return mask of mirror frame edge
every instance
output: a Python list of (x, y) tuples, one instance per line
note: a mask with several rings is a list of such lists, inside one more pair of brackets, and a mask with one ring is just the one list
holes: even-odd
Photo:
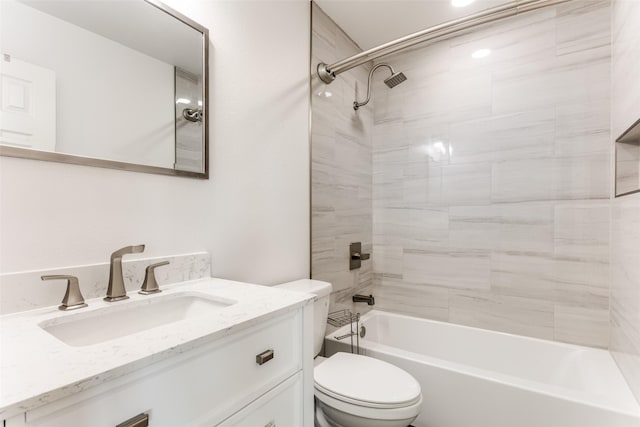
[(209, 29), (192, 20), (174, 9), (157, 0), (142, 0), (150, 5), (159, 9), (198, 31), (203, 34), (203, 92), (204, 96), (203, 109), (203, 144), (204, 172), (185, 171), (175, 169), (110, 160), (63, 153), (51, 152), (4, 145), (0, 145), (0, 156), (62, 163), (84, 166), (105, 168), (126, 171), (195, 178), (209, 180), (209, 116), (208, 112), (209, 100), (208, 92), (209, 86)]

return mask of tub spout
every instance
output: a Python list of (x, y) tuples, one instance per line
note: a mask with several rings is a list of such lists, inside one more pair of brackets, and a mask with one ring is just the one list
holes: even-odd
[(357, 294), (352, 297), (352, 301), (355, 302), (365, 302), (369, 305), (371, 306), (375, 304), (375, 300), (373, 295), (367, 295), (369, 296)]

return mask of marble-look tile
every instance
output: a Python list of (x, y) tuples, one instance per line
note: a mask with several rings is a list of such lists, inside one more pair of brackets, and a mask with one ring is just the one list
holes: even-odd
[(384, 245), (380, 244), (373, 246), (372, 257), (373, 271), (374, 271), (383, 276), (391, 276), (402, 277), (402, 266), (403, 250), (402, 246), (396, 245)]
[[(611, 277), (611, 331), (610, 348), (614, 357), (637, 399), (640, 400), (640, 243), (640, 193), (617, 198), (613, 201), (611, 233)], [(640, 6), (635, 12), (635, 22), (640, 23)], [(616, 69), (614, 65), (614, 74)]]
[(554, 328), (555, 332), (554, 336), (555, 340), (576, 344), (587, 345), (595, 347), (608, 348), (609, 338), (609, 314), (608, 307), (604, 309), (596, 309), (570, 306), (556, 305), (554, 311)]
[(552, 273), (556, 282), (555, 297), (556, 302), (562, 304), (586, 308), (602, 309), (606, 310), (609, 305), (609, 264), (607, 261), (585, 260), (570, 258), (564, 258), (555, 256)]
[(532, 299), (492, 294), (488, 292), (450, 290), (449, 303), (449, 321), (454, 323), (546, 339), (554, 339), (554, 320), (553, 303)]
[(452, 123), (451, 128), (451, 137), (449, 143), (452, 148), (451, 163), (461, 163), (495, 161), (502, 161), (510, 159), (545, 157), (552, 155), (553, 151), (556, 122), (553, 109), (544, 108), (537, 110), (498, 115), (471, 121)]
[[(44, 307), (60, 305), (67, 285), (64, 280), (42, 283), (41, 275), (72, 275), (78, 278), (82, 294), (86, 300), (106, 295), (109, 273), (109, 262), (98, 264), (4, 274), (0, 275), (0, 315), (7, 314)], [(162, 261), (170, 261), (169, 265), (160, 267), (155, 270), (156, 277), (160, 286), (191, 280), (211, 277), (211, 261), (209, 253), (199, 253), (149, 258), (144, 258), (139, 255), (133, 255), (123, 259), (122, 266), (125, 285), (127, 292), (133, 291), (140, 288), (145, 276), (145, 270), (148, 265)]]
[[(529, 63), (536, 59), (543, 57), (552, 57), (556, 42), (555, 27), (556, 8), (545, 8), (520, 16), (516, 19), (508, 19), (500, 22), (500, 25), (493, 25), (484, 27), (465, 35), (451, 39), (451, 51), (450, 55), (452, 63), (451, 67), (458, 70), (470, 71), (479, 67), (488, 67), (493, 70), (505, 70), (514, 65)], [(491, 48), (491, 55), (479, 61), (471, 57), (471, 53), (480, 48)]]
[(553, 253), (553, 205), (548, 202), (525, 202), (523, 203), (502, 203), (494, 205), (501, 225), (495, 246), (496, 250), (503, 251), (534, 253)]
[(449, 308), (448, 305), (448, 291), (446, 288), (418, 285), (391, 278), (382, 277), (380, 285), (373, 285), (372, 292), (376, 299), (375, 309), (436, 320), (447, 321)]
[(637, 95), (638, 81), (637, 77), (640, 72), (640, 44), (638, 40), (638, 28), (640, 12), (640, 6), (636, 0), (613, 0), (613, 27), (612, 80), (612, 135), (614, 139), (637, 120), (640, 109), (640, 96)]
[(583, 0), (576, 2), (570, 2), (558, 6), (558, 16), (555, 21), (557, 42), (556, 53), (561, 55), (578, 51), (596, 48), (611, 45), (611, 13), (609, 0)]
[[(317, 176), (333, 184), (316, 187), (322, 192), (314, 217), (326, 222), (329, 232), (318, 232), (322, 240), (315, 246), (321, 263), (328, 262), (330, 242), (324, 238), (332, 233), (341, 234), (332, 241), (341, 248), (345, 238), (367, 236), (356, 223), (371, 221), (373, 249), (372, 272), (355, 275), (326, 265), (328, 277), (340, 282), (334, 302), (350, 308), (349, 293), (355, 289), (371, 289), (383, 309), (539, 337), (602, 346), (602, 334), (590, 335), (571, 320), (592, 313), (595, 330), (608, 303), (607, 221), (606, 202), (610, 192), (609, 111), (611, 96), (609, 85), (611, 58), (609, 8), (607, 0), (577, 1), (524, 14), (435, 43), (395, 54), (384, 59), (409, 77), (407, 81), (390, 91), (379, 78), (374, 81), (372, 102), (358, 112), (359, 123), (348, 110), (357, 86), (361, 92), (365, 88), (366, 74), (362, 70), (344, 73), (336, 95), (341, 99), (319, 106), (320, 126), (333, 126), (334, 133), (321, 131), (334, 139), (345, 138), (332, 160), (323, 149), (318, 151)], [(479, 61), (470, 57), (471, 52), (482, 47), (492, 48), (492, 56)], [(337, 31), (333, 45), (349, 46)], [(360, 203), (371, 203), (372, 216), (367, 216)], [(366, 174), (371, 173), (371, 191), (366, 191)], [(332, 172), (332, 163), (351, 170)], [(365, 166), (368, 158), (373, 163), (370, 170)], [(562, 308), (555, 320), (555, 306)]]
[(496, 207), (489, 205), (482, 205), (478, 206), (449, 206), (449, 226), (448, 241), (451, 248), (471, 249), (482, 250), (493, 250), (498, 242), (498, 237), (502, 225), (500, 219), (496, 214)]
[(491, 289), (495, 294), (534, 299), (551, 302), (555, 302), (555, 291), (557, 283), (554, 276), (554, 260), (551, 256), (523, 253), (506, 253), (494, 252), (491, 256)]
[(413, 249), (405, 249), (403, 259), (403, 279), (411, 283), (422, 285), (439, 286), (458, 289), (490, 289), (490, 254), (485, 251), (452, 251)]
[(610, 103), (602, 100), (593, 100), (589, 102), (582, 102), (575, 104), (566, 104), (558, 105), (555, 110), (555, 142), (553, 154), (559, 157), (567, 157), (597, 154), (605, 157), (609, 157), (610, 145)]
[(474, 164), (446, 165), (442, 167), (442, 186), (443, 198), (446, 203), (450, 205), (464, 205), (489, 203), (491, 199), (492, 178), (491, 169), (491, 164), (487, 163), (472, 163)]
[[(372, 199), (380, 196), (373, 191), (373, 168), (380, 159), (373, 154), (372, 146), (373, 112), (369, 106), (355, 112), (352, 105), (356, 95), (366, 89), (369, 66), (364, 66), (340, 75), (331, 85), (325, 85), (315, 76), (312, 82), (311, 189), (312, 278), (331, 282), (333, 286), (331, 309), (344, 304), (350, 307), (350, 297), (363, 287), (372, 285), (372, 261), (365, 261), (359, 270), (349, 271), (349, 246), (351, 242), (361, 241), (365, 252), (371, 252), (373, 223), (372, 218)], [(314, 66), (320, 61), (330, 63), (361, 51), (338, 26), (314, 3), (312, 11), (312, 75), (316, 75)], [(382, 184), (387, 178), (379, 173), (376, 177)]]
[(448, 214), (446, 209), (436, 208), (387, 208), (374, 210), (374, 224), (376, 230), (376, 234), (384, 234), (397, 237), (402, 240), (411, 240), (427, 242), (430, 241), (440, 241), (446, 238), (448, 227)]
[(572, 104), (598, 99), (608, 103), (610, 91), (608, 85), (603, 85), (602, 81), (608, 81), (610, 77), (610, 46), (607, 45), (596, 49), (581, 51), (556, 57), (539, 59), (531, 64), (522, 64), (516, 68), (494, 73), (492, 112), (496, 114), (535, 109), (553, 105)]
[(582, 259), (593, 259), (604, 262), (608, 262), (609, 252), (609, 241), (610, 207), (608, 202), (602, 201), (563, 203), (556, 204), (554, 208), (554, 251), (556, 255), (581, 258)]
[(492, 189), (491, 200), (495, 202), (510, 202), (544, 200), (605, 199), (609, 197), (610, 190), (609, 185), (610, 162), (609, 156), (597, 155), (581, 157), (537, 159), (499, 162), (493, 164), (492, 175)]

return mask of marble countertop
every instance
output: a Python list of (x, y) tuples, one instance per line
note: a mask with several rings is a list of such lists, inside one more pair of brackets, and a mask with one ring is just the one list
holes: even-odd
[[(7, 315), (0, 317), (0, 420), (9, 418), (133, 372), (154, 363), (185, 352), (296, 309), (313, 301), (313, 296), (279, 289), (213, 278), (207, 278), (165, 286), (162, 293), (145, 296), (130, 291), (130, 299), (121, 302), (109, 303), (99, 299), (88, 300), (89, 307), (73, 311), (65, 312), (58, 310), (57, 306)], [(38, 326), (42, 322), (49, 323), (64, 322), (66, 317), (120, 305), (183, 292), (206, 294), (214, 298), (233, 300), (238, 302), (200, 318), (183, 320), (97, 344), (73, 347), (59, 340)]]

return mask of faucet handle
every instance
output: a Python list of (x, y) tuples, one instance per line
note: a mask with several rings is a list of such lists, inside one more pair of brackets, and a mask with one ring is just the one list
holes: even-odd
[(40, 277), (43, 281), (50, 280), (67, 280), (67, 284), (66, 291), (61, 304), (58, 308), (61, 310), (66, 311), (86, 307), (88, 307), (80, 290), (78, 278), (70, 275), (44, 275)]
[(140, 294), (146, 295), (161, 292), (158, 285), (155, 275), (155, 268), (166, 265), (170, 263), (169, 261), (163, 261), (158, 263), (147, 266), (143, 283), (139, 293)]

